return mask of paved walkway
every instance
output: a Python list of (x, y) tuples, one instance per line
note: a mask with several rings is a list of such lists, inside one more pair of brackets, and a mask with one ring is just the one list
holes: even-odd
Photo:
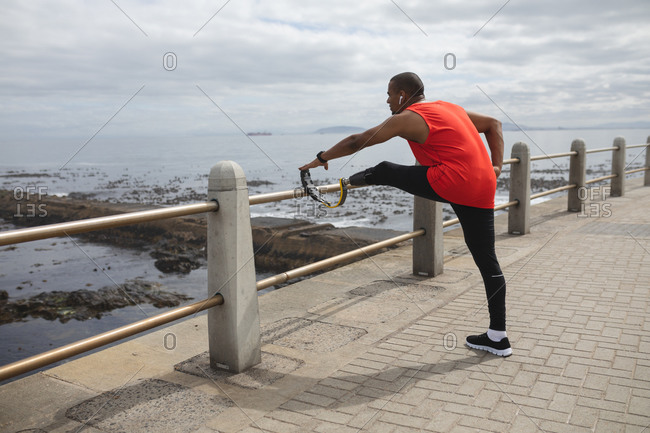
[(637, 179), (629, 181), (626, 196), (592, 202), (581, 214), (565, 212), (565, 196), (533, 207), (532, 232), (525, 236), (507, 236), (504, 215), (497, 219), (497, 249), (508, 283), (508, 332), (515, 354), (505, 359), (464, 347), (465, 335), (483, 331), (488, 324), (485, 297), (480, 278), (457, 230), (445, 234), (445, 273), (429, 280), (410, 275), (410, 246), (403, 247), (261, 296), (260, 311), (263, 328), (263, 363), (245, 374), (229, 375), (214, 372), (208, 367), (206, 319), (201, 316), (15, 382), (0, 387), (0, 430), (4, 432), (31, 431), (64, 432), (279, 432), (507, 432), (650, 432), (650, 190)]

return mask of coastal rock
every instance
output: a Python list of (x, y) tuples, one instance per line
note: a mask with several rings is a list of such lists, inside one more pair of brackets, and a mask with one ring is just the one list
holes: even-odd
[(154, 266), (163, 273), (175, 273), (188, 274), (193, 270), (198, 269), (205, 264), (206, 256), (206, 252), (205, 248), (192, 248), (185, 245), (171, 242), (168, 240), (162, 240), (155, 245), (154, 250), (149, 253), (156, 260)]
[(162, 290), (161, 284), (139, 280), (131, 280), (119, 286), (108, 286), (95, 291), (84, 289), (69, 292), (61, 291), (53, 291), (39, 294), (26, 299), (20, 299), (15, 301), (7, 300), (0, 301), (0, 324), (4, 324), (23, 320), (29, 316), (49, 320), (59, 320), (62, 324), (72, 319), (83, 321), (93, 318), (100, 318), (106, 313), (115, 309), (146, 303), (151, 304), (157, 308), (163, 308), (177, 306), (183, 301), (193, 299), (188, 296)]

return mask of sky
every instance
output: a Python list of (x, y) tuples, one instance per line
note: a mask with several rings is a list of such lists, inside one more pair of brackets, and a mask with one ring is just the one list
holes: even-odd
[(0, 145), (6, 146), (13, 140), (43, 140), (66, 137), (82, 141), (98, 135), (109, 137), (205, 136), (260, 131), (279, 133), (308, 133), (331, 125), (374, 126), (390, 115), (386, 101), (386, 87), (391, 76), (404, 71), (416, 72), (423, 79), (428, 100), (446, 100), (498, 118), (503, 122), (544, 127), (597, 126), (605, 123), (650, 121), (650, 2), (646, 0), (534, 0), (373, 0), (341, 1), (242, 0), (194, 1), (112, 0), (80, 1), (4, 0), (0, 17), (0, 53), (3, 60), (0, 78)]

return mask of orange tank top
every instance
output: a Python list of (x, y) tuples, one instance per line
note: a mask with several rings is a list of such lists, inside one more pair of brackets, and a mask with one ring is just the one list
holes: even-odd
[(457, 105), (442, 101), (415, 103), (406, 109), (421, 115), (429, 127), (429, 134), (424, 144), (408, 141), (416, 160), (423, 166), (429, 166), (427, 178), (434, 191), (443, 198), (453, 203), (480, 208), (493, 208), (496, 188), (496, 176), (488, 152), (478, 132), (463, 108)]

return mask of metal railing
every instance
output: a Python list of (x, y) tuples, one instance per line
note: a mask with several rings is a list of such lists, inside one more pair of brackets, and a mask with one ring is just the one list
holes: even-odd
[[(646, 147), (645, 167), (624, 171), (626, 145), (624, 140), (617, 138), (613, 147), (587, 150), (581, 140), (574, 141), (570, 152), (530, 157), (527, 144), (519, 143), (515, 145), (510, 159), (504, 160), (503, 165), (512, 165), (511, 176), (510, 201), (496, 206), (495, 210), (510, 209), (508, 231), (515, 234), (528, 234), (529, 209), (531, 200), (566, 190), (574, 190), (589, 184), (611, 179), (620, 181), (628, 174), (646, 171), (644, 185), (650, 185), (650, 153), (646, 150), (650, 142), (650, 136), (647, 144), (628, 146), (627, 149)], [(245, 187), (245, 177), (236, 175), (214, 176), (211, 170), (209, 189), (209, 202), (128, 213), (38, 227), (14, 230), (0, 233), (0, 246), (129, 225), (139, 223), (202, 213), (208, 213), (208, 245), (214, 240), (210, 233), (214, 228), (210, 215), (232, 212), (229, 222), (234, 228), (233, 232), (251, 233), (249, 206), (298, 198), (306, 195), (301, 189), (282, 191), (241, 197), (236, 184), (242, 179)], [(216, 306), (229, 304), (228, 286), (232, 285), (233, 276), (243, 270), (253, 257), (246, 258), (244, 263), (230, 264), (231, 268), (212, 271), (210, 265), (212, 248), (208, 248), (209, 286), (213, 271), (223, 279), (208, 298), (44, 353), (0, 367), (0, 381), (8, 379), (53, 363), (97, 348)], [(254, 286), (257, 291), (337, 265), (367, 255), (408, 240), (423, 237), (439, 237), (428, 243), (424, 253), (432, 261), (443, 256), (442, 236), (436, 235), (434, 227), (445, 228), (459, 223), (458, 218), (443, 222), (440, 212), (434, 213), (428, 229), (422, 228), (257, 281)], [(530, 195), (530, 162), (561, 157), (571, 157), (569, 175), (571, 184)], [(585, 154), (613, 151), (612, 174), (585, 181)], [(209, 316), (211, 363), (218, 366), (223, 365), (213, 359), (212, 347), (214, 318)], [(318, 187), (324, 193), (339, 190), (338, 183)], [(247, 206), (243, 210), (233, 204), (238, 200), (246, 201)], [(229, 242), (223, 242), (216, 247), (223, 249), (230, 248)], [(242, 291), (242, 284), (236, 282), (232, 289)], [(624, 183), (620, 182), (617, 193), (622, 196)], [(430, 274), (418, 271), (414, 261), (414, 274)], [(226, 230), (219, 230), (227, 237), (232, 234)], [(576, 211), (573, 207), (569, 196), (569, 210)], [(240, 370), (242, 366), (237, 366), (230, 371)], [(222, 202), (228, 206), (222, 210)], [(244, 225), (237, 225), (244, 219)], [(243, 285), (253, 286), (245, 281)]]
[[(619, 137), (614, 140), (614, 146), (587, 150), (583, 140), (577, 139), (572, 144), (570, 152), (534, 156), (530, 158), (528, 146), (524, 143), (518, 143), (513, 146), (512, 159), (519, 160), (511, 171), (510, 200), (519, 199), (519, 204), (514, 211), (509, 212), (508, 232), (514, 234), (524, 234), (529, 232), (530, 226), (529, 222), (530, 216), (529, 208), (531, 200), (569, 190), (567, 210), (574, 212), (583, 211), (589, 194), (580, 191), (588, 185), (610, 180), (610, 195), (615, 197), (624, 195), (625, 187), (625, 176), (635, 173), (645, 172), (644, 185), (650, 186), (650, 153), (647, 149), (650, 145), (650, 136), (645, 144), (639, 144), (627, 146), (623, 138)], [(530, 165), (532, 161), (537, 161), (550, 159), (570, 156), (569, 177), (567, 185), (536, 193), (530, 195)], [(612, 174), (602, 176), (586, 180), (586, 154), (612, 151)], [(646, 148), (645, 163), (643, 167), (630, 170), (626, 170), (626, 149)]]
[(202, 311), (224, 303), (222, 294), (216, 294), (215, 296), (141, 320), (67, 345), (0, 367), (0, 381), (8, 379), (51, 364), (132, 336), (185, 317), (198, 313)]
[(0, 246), (20, 243), (88, 232), (165, 219), (202, 213), (217, 211), (219, 207), (218, 202), (210, 201), (204, 203), (185, 205), (161, 209), (156, 209), (115, 215), (55, 224), (30, 228), (0, 232)]
[(279, 284), (307, 275), (359, 257), (367, 256), (371, 253), (378, 251), (382, 249), (426, 234), (425, 229), (420, 229), (363, 247), (344, 253), (307, 265), (258, 281), (256, 284), (258, 291)]

